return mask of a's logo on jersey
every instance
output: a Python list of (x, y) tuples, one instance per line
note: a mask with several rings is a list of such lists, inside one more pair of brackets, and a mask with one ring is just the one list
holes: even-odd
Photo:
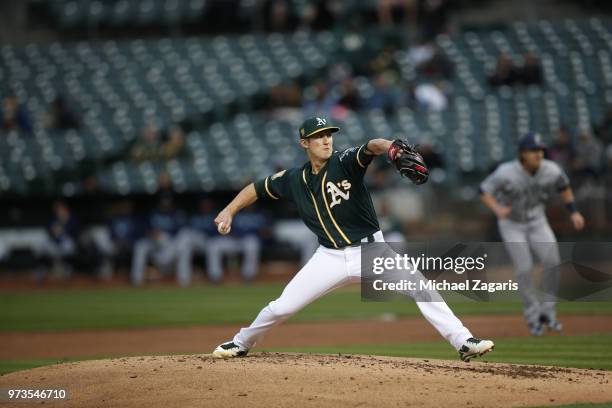
[(342, 200), (349, 200), (351, 184), (347, 179), (340, 181), (336, 184), (330, 181), (326, 182), (326, 191), (330, 194), (332, 199), (330, 204), (330, 208), (332, 208), (336, 205), (341, 203)]
[(316, 117), (317, 122), (317, 126), (322, 126), (326, 125), (326, 119), (318, 117)]

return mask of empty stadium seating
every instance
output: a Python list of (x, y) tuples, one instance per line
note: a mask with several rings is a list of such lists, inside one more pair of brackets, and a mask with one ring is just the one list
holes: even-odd
[[(35, 122), (32, 136), (13, 132), (0, 139), (0, 190), (18, 193), (61, 186), (88, 164), (122, 156), (146, 123), (153, 122), (164, 128), (174, 122), (199, 118), (197, 129), (186, 135), (190, 158), (163, 163), (133, 163), (127, 160), (115, 160), (97, 173), (102, 189), (115, 193), (155, 192), (157, 171), (164, 166), (178, 190), (236, 189), (248, 181), (304, 159), (295, 138), (299, 120), (276, 120), (250, 110), (255, 97), (267, 94), (272, 86), (300, 78), (308, 78), (335, 61), (342, 43), (340, 34), (298, 32), (294, 34), (250, 35), (176, 39), (59, 43), (44, 46), (32, 44), (22, 48), (3, 46), (0, 50), (0, 78), (11, 85)], [(340, 147), (356, 144), (374, 136), (388, 137), (403, 136), (418, 142), (431, 141), (442, 147), (451, 179), (485, 171), (495, 163), (514, 155), (516, 137), (527, 130), (540, 130), (548, 141), (562, 123), (576, 129), (586, 129), (603, 118), (606, 107), (612, 104), (612, 24), (607, 20), (593, 18), (588, 20), (540, 21), (534, 24), (515, 23), (503, 30), (462, 33), (454, 36), (439, 35), (437, 43), (456, 67), (447, 111), (427, 112), (399, 106), (391, 116), (375, 110), (350, 113), (342, 124), (343, 134), (335, 140)], [(536, 55), (542, 63), (545, 78), (543, 86), (489, 88), (486, 79), (501, 52), (519, 61), (527, 51)], [(55, 95), (65, 95), (82, 114), (83, 126), (78, 130), (59, 132), (43, 128), (39, 119)], [(405, 80), (421, 81), (403, 50), (395, 55)], [(78, 8), (93, 7), (94, 2), (64, 2), (63, 7), (76, 3)], [(70, 192), (79, 193), (79, 183), (73, 183)], [(188, 2), (190, 8), (207, 2)], [(358, 78), (366, 87), (371, 79)]]
[(124, 0), (31, 0), (30, 3), (45, 8), (59, 29), (67, 29), (104, 24), (113, 27), (123, 27), (135, 24), (141, 26), (182, 23), (183, 24), (199, 20), (206, 11), (209, 0), (167, 0), (163, 1), (153, 0), (140, 1)]
[[(293, 35), (272, 34), (267, 36), (216, 37), (210, 40), (194, 38), (179, 40), (134, 41), (66, 44), (55, 43), (48, 46), (32, 44), (22, 48), (3, 46), (0, 51), (0, 76), (8, 82), (21, 101), (27, 101), (26, 108), (35, 123), (32, 137), (14, 134), (2, 140), (2, 151), (11, 160), (2, 160), (0, 175), (0, 189), (25, 191), (29, 181), (48, 173), (45, 169), (51, 170), (70, 169), (83, 160), (99, 160), (119, 154), (132, 142), (146, 123), (157, 123), (161, 128), (190, 117), (221, 118), (229, 105), (241, 100), (245, 101), (257, 94), (266, 94), (270, 87), (315, 71), (326, 65), (338, 46), (335, 37), (329, 33), (313, 34), (297, 33)], [(64, 95), (82, 114), (83, 126), (82, 130), (63, 133), (51, 132), (43, 127), (40, 118), (56, 95)]]

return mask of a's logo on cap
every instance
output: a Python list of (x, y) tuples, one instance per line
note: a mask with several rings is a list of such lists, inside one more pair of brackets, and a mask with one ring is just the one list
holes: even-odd
[(541, 137), (540, 135), (536, 133), (534, 136), (534, 143), (539, 145), (542, 144)]
[(303, 138), (305, 132), (304, 128), (300, 128), (300, 133)]
[(316, 117), (317, 122), (317, 126), (322, 126), (326, 125), (326, 119), (318, 117)]

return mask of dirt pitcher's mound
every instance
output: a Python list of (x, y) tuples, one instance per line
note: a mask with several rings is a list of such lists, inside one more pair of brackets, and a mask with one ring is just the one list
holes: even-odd
[(497, 407), (553, 405), (578, 402), (612, 402), (612, 372), (509, 364), (413, 359), (374, 356), (256, 353), (246, 358), (230, 360), (216, 360), (208, 356), (136, 357), (62, 364), (13, 373), (0, 377), (0, 388), (68, 388), (70, 400), (56, 404), (65, 407), (257, 407), (284, 406), (288, 407), (393, 406), (443, 407), (448, 406)]

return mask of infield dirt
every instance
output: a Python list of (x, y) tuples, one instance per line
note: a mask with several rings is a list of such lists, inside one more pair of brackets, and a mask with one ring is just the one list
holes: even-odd
[[(61, 364), (17, 372), (0, 377), (0, 387), (18, 386), (24, 388), (68, 387), (70, 397), (68, 401), (46, 405), (69, 407), (248, 407), (325, 407), (366, 406), (389, 407), (405, 406), (434, 407), (460, 406), (479, 407), (503, 407), (553, 405), (578, 402), (599, 402), (612, 401), (612, 372), (563, 368), (493, 363), (414, 359), (370, 356), (269, 353), (256, 353), (243, 359), (216, 360), (207, 355), (135, 357)], [(40, 406), (40, 402), (18, 406)]]

